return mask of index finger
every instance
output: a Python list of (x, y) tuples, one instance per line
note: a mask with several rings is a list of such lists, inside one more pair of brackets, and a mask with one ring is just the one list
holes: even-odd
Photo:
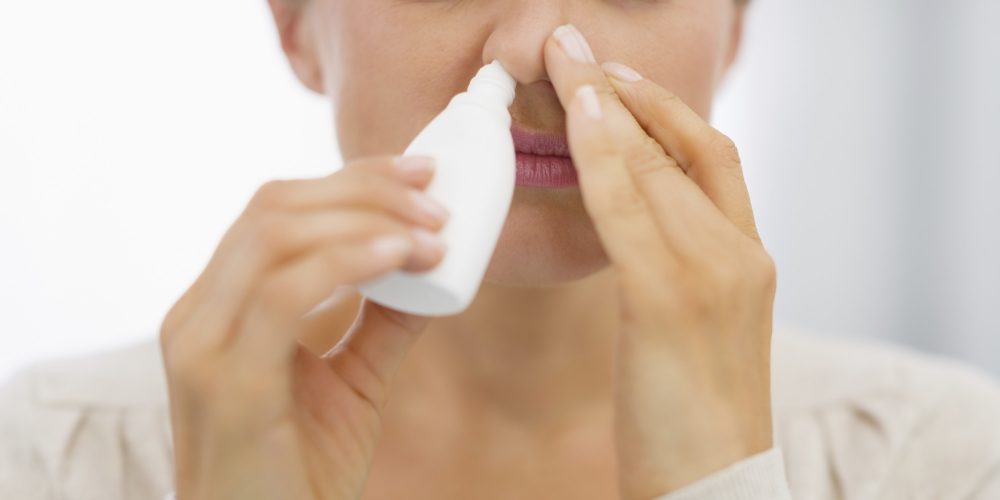
[(644, 78), (635, 70), (620, 63), (606, 62), (601, 66), (611, 77), (610, 82), (620, 99), (647, 133), (663, 146), (667, 153), (676, 159), (686, 173), (708, 196), (724, 215), (746, 234), (760, 242), (738, 152), (732, 140), (714, 128), (677, 96), (654, 82)]
[[(585, 205), (607, 248), (619, 244), (632, 246), (642, 239), (619, 233), (633, 226), (649, 232), (642, 238), (647, 239), (656, 232), (677, 257), (684, 259), (705, 254), (704, 246), (716, 236), (725, 232), (730, 224), (698, 187), (642, 128), (623, 103), (590, 52), (582, 35), (569, 24), (557, 28), (547, 40), (544, 49), (547, 73), (567, 114), (568, 143), (578, 172)], [(587, 120), (585, 109), (578, 105), (580, 89), (592, 88), (604, 117), (597, 121)]]
[[(586, 43), (565, 48), (555, 48), (565, 43), (552, 40), (568, 33), (572, 37), (572, 28), (565, 24), (557, 28), (546, 42), (546, 62), (552, 83), (567, 115), (567, 139), (573, 161), (578, 173), (584, 205), (595, 226), (610, 260), (618, 268), (627, 271), (647, 272), (654, 266), (664, 266), (669, 256), (646, 199), (632, 177), (619, 150), (620, 141), (610, 135), (621, 133), (623, 121), (628, 113), (619, 102), (616, 110), (602, 105), (597, 100), (616, 100), (614, 91), (596, 64), (577, 65), (578, 71), (569, 70), (566, 59), (563, 50), (575, 50), (578, 57), (594, 60)], [(580, 116), (589, 114), (582, 109), (589, 104), (592, 113), (595, 107), (604, 108), (602, 119), (587, 122), (585, 126), (576, 126)]]

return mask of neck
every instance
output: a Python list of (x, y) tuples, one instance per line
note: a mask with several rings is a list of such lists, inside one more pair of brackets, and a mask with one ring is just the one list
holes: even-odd
[(398, 404), (416, 403), (425, 407), (431, 404), (482, 420), (498, 421), (531, 431), (545, 431), (566, 426), (570, 420), (607, 416), (611, 402), (612, 367), (617, 327), (617, 306), (614, 277), (610, 268), (583, 279), (554, 287), (511, 287), (484, 282), (474, 302), (462, 314), (434, 319), (401, 366), (393, 392), (394, 398), (403, 399)]

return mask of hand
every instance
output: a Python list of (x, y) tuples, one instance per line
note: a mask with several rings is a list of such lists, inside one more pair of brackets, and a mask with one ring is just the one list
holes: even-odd
[(170, 310), (161, 326), (160, 339), (168, 383), (176, 469), (176, 496), (182, 500), (359, 499), (380, 431), (380, 417), (396, 367), (429, 320), (363, 301), (358, 318), (340, 342), (325, 355), (316, 356), (297, 341), (304, 330), (323, 328), (324, 314), (308, 314), (340, 285), (354, 285), (398, 268), (414, 271), (430, 269), (442, 259), (444, 247), (434, 241), (447, 213), (435, 216), (425, 208), (428, 199), (423, 192), (434, 172), (427, 159), (379, 157), (354, 161), (330, 176), (315, 179), (270, 181), (260, 188), (222, 240), (203, 273)]
[(567, 135), (585, 205), (618, 278), (621, 319), (615, 370), (616, 408), (615, 426), (621, 495), (624, 500), (644, 500), (678, 489), (738, 460), (772, 448), (770, 392), (770, 341), (776, 278), (775, 265), (759, 240), (738, 154), (731, 140), (714, 129), (674, 95), (626, 68), (623, 77), (607, 77), (622, 66), (597, 64), (583, 37), (574, 28), (560, 27), (545, 41), (544, 54), (549, 77), (567, 114)]

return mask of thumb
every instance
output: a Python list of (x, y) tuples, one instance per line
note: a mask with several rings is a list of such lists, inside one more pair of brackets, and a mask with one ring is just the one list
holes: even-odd
[(381, 409), (386, 400), (389, 387), (401, 361), (430, 322), (431, 318), (404, 313), (373, 302), (364, 298), (359, 313), (348, 331), (335, 347), (323, 356), (329, 365), (334, 370), (363, 397), (369, 400), (376, 408)]

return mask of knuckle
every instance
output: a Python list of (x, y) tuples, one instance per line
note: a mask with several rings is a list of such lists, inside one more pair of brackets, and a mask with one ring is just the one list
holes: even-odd
[(629, 218), (642, 213), (647, 210), (646, 202), (640, 193), (629, 185), (610, 188), (605, 192), (603, 201), (600, 206), (595, 215), (600, 218), (608, 218), (612, 219), (625, 218)]
[(724, 160), (724, 164), (729, 166), (738, 167), (741, 163), (740, 153), (736, 144), (730, 137), (720, 132), (716, 131), (712, 134), (711, 146), (713, 151), (716, 155)]
[(279, 253), (284, 246), (289, 241), (291, 232), (288, 222), (285, 218), (275, 215), (262, 215), (256, 219), (251, 230), (250, 238), (252, 247), (270, 253)]
[(750, 253), (750, 261), (748, 265), (752, 273), (754, 286), (760, 290), (765, 292), (774, 293), (777, 283), (777, 266), (773, 257), (762, 247), (758, 247), (758, 249)]
[(262, 184), (253, 195), (248, 206), (257, 209), (268, 209), (275, 208), (281, 205), (286, 198), (290, 182), (282, 179), (272, 179)]
[(727, 253), (711, 259), (711, 263), (703, 267), (706, 284), (710, 284), (720, 299), (727, 300), (741, 300), (748, 294), (754, 295), (774, 289), (776, 282), (776, 266), (773, 259), (761, 246), (748, 244), (744, 246), (738, 246), (738, 253)]
[(652, 102), (652, 109), (658, 109), (664, 112), (676, 106), (681, 101), (678, 95), (666, 89), (661, 88), (651, 96)]
[(182, 321), (178, 308), (180, 302), (174, 304), (164, 317), (161, 323), (158, 335), (159, 341), (160, 341), (161, 351), (165, 349), (173, 339), (176, 331), (179, 327)]
[(204, 331), (199, 331), (202, 325), (191, 325), (187, 315), (180, 313), (179, 302), (169, 310), (160, 326), (159, 334), (160, 352), (164, 370), (171, 381), (182, 385), (186, 392), (196, 391), (214, 378), (209, 371), (216, 351), (214, 349), (215, 344)]
[(640, 143), (628, 150), (626, 158), (626, 163), (633, 175), (640, 179), (660, 171), (670, 166), (670, 164), (666, 159), (666, 153), (660, 144), (654, 138), (644, 135)]
[(165, 369), (171, 380), (181, 384), (188, 390), (193, 390), (201, 388), (214, 379), (210, 372), (210, 363), (206, 356), (184, 344), (175, 342), (163, 348), (162, 353)]

